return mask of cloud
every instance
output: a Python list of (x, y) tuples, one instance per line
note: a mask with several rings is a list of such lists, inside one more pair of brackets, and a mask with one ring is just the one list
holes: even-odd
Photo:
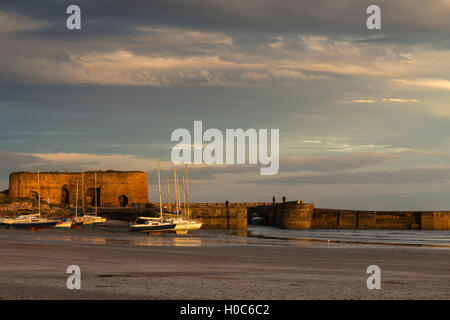
[[(171, 26), (201, 30), (225, 30), (230, 33), (268, 33), (273, 34), (294, 33), (300, 30), (306, 33), (315, 32), (318, 39), (322, 37), (321, 33), (335, 34), (352, 34), (369, 38), (372, 34), (365, 26), (367, 4), (356, 0), (349, 0), (339, 4), (332, 0), (317, 1), (311, 0), (294, 1), (252, 0), (243, 3), (239, 1), (219, 0), (212, 3), (199, 0), (172, 0), (161, 3), (155, 1), (129, 0), (126, 4), (119, 1), (102, 1), (80, 0), (76, 3), (85, 11), (85, 26), (107, 35), (119, 32), (129, 33), (140, 27), (156, 26), (160, 27)], [(404, 0), (394, 1), (382, 0), (377, 3), (383, 9), (383, 31), (402, 41), (420, 41), (430, 34), (435, 36), (444, 35), (449, 30), (450, 24), (447, 18), (450, 11), (450, 6), (447, 0), (434, 0), (432, 6), (416, 0)], [(65, 11), (66, 4), (56, 0), (46, 0), (32, 3), (2, 2), (0, 7), (8, 11), (14, 11), (36, 19), (43, 16), (55, 23)]]
[(11, 171), (15, 171), (26, 170), (28, 166), (39, 162), (39, 158), (32, 155), (26, 154), (9, 152), (5, 151), (0, 151), (0, 164), (1, 162), (0, 170), (0, 176), (5, 179), (6, 179)]
[(409, 80), (405, 79), (394, 79), (391, 81), (405, 85), (416, 86), (424, 87), (426, 88), (437, 89), (450, 90), (450, 81), (446, 80), (447, 79), (429, 78), (426, 78), (422, 79), (413, 79)]
[(450, 167), (443, 166), (441, 167), (411, 168), (388, 171), (382, 171), (350, 172), (332, 173), (319, 175), (301, 176), (291, 176), (246, 180), (247, 183), (256, 183), (270, 185), (304, 185), (327, 184), (337, 184), (341, 185), (348, 184), (421, 184), (431, 182), (445, 182), (450, 181)]
[[(31, 5), (29, 6), (3, 4), (2, 17), (6, 22), (26, 19), (31, 22), (3, 23), (11, 26), (0, 40), (3, 49), (0, 53), (1, 83), (65, 84), (168, 87), (189, 85), (251, 87), (258, 83), (265, 85), (280, 83), (284, 85), (299, 81), (329, 80), (338, 77), (392, 78), (403, 79), (399, 84), (413, 83), (417, 77), (444, 76), (449, 69), (448, 50), (438, 49), (418, 43), (413, 46), (403, 46), (396, 42), (382, 46), (371, 41), (363, 41), (369, 34), (348, 27), (366, 17), (364, 8), (355, 0), (340, 6), (328, 0), (314, 5), (310, 0), (301, 2), (289, 1), (276, 5), (271, 1), (254, 2), (252, 10), (233, 1), (219, 1), (213, 6), (201, 2), (171, 1), (170, 6), (135, 0), (126, 7), (116, 2), (105, 4), (109, 10), (103, 10), (101, 1), (79, 2), (85, 12), (82, 32), (75, 34), (68, 32), (60, 22), (64, 6), (54, 1), (46, 0), (47, 6)], [(386, 10), (411, 12), (417, 18), (419, 11), (401, 3), (397, 4), (386, 3)], [(440, 10), (427, 8), (425, 12), (441, 15), (448, 7), (445, 2), (437, 2)], [(427, 19), (419, 19), (421, 26), (436, 31), (437, 22), (430, 23)], [(369, 99), (354, 99), (354, 103), (371, 103)], [(433, 81), (435, 86), (448, 87), (446, 83)], [(17, 26), (24, 26), (25, 30), (19, 30)], [(267, 15), (270, 20), (260, 20)], [(403, 23), (415, 22), (409, 19)], [(422, 37), (423, 42), (430, 38)]]
[[(68, 32), (64, 21), (67, 4), (58, 0), (36, 1), (0, 1), (0, 52), (0, 149), (22, 152), (9, 168), (40, 169), (125, 168), (155, 172), (155, 159), (165, 159), (162, 164), (165, 175), (173, 168), (169, 160), (170, 131), (176, 128), (191, 128), (193, 120), (201, 119), (212, 128), (280, 128), (281, 172), (278, 179), (284, 175), (339, 174), (372, 169), (442, 164), (438, 156), (405, 157), (406, 152), (446, 150), (450, 147), (448, 140), (448, 76), (450, 72), (449, 1), (437, 0), (430, 4), (416, 0), (380, 1), (382, 12), (382, 31), (368, 31), (365, 25), (367, 4), (357, 0), (335, 1), (218, 0), (213, 3), (199, 0), (130, 1), (78, 0), (82, 13), (82, 31)], [(228, 192), (245, 196), (253, 191), (236, 181), (258, 175), (258, 168), (241, 166), (217, 167), (192, 167), (192, 177), (205, 184), (229, 182), (228, 190), (218, 188), (216, 194)], [(385, 155), (354, 155), (356, 151), (378, 151)], [(211, 197), (211, 188), (204, 187), (204, 195)], [(264, 185), (265, 191), (272, 193), (271, 185)], [(254, 195), (263, 192), (254, 185)], [(334, 195), (331, 186), (327, 192)]]
[(32, 156), (39, 161), (33, 164), (35, 166), (39, 165), (43, 166), (49, 170), (90, 170), (94, 169), (99, 170), (106, 170), (104, 169), (117, 170), (146, 171), (156, 167), (156, 160), (138, 158), (132, 155), (122, 154), (99, 155), (95, 154), (71, 153), (35, 153), (30, 156)]
[(419, 102), (419, 100), (415, 99), (410, 99), (394, 98), (382, 98), (381, 100), (384, 102), (395, 102), (404, 103), (408, 103), (413, 102), (411, 103)]
[(391, 162), (399, 158), (399, 155), (391, 155), (379, 152), (352, 152), (344, 155), (330, 156), (319, 156), (297, 157), (284, 158), (280, 160), (280, 171), (284, 172), (303, 171), (330, 172), (360, 168)]
[[(144, 171), (156, 171), (157, 161), (153, 159), (138, 158), (132, 155), (116, 154), (105, 155), (74, 153), (45, 153), (23, 154), (2, 151), (0, 155), (3, 165), (3, 175), (8, 174), (12, 171), (23, 170), (35, 170), (39, 168), (43, 171), (53, 171), (58, 170), (62, 171), (99, 170), (121, 170)], [(280, 170), (284, 172), (307, 171), (330, 172), (360, 168), (386, 163), (398, 159), (399, 155), (390, 155), (379, 152), (357, 152), (344, 155), (334, 156), (306, 157), (297, 157), (281, 158), (280, 163)], [(213, 179), (225, 174), (237, 175), (246, 173), (259, 174), (259, 165), (190, 165), (191, 179)], [(162, 173), (166, 175), (172, 175), (175, 168), (179, 169), (184, 167), (175, 165), (169, 161), (162, 161), (161, 165)]]
[(0, 9), (0, 33), (14, 32), (28, 30), (36, 30), (42, 28), (47, 27), (51, 24), (47, 21), (42, 19), (34, 19), (27, 16), (5, 11)]
[[(419, 100), (415, 99), (394, 98), (382, 98), (378, 101), (382, 102), (389, 102), (408, 103), (412, 103), (419, 102)], [(373, 99), (356, 99), (348, 101), (341, 100), (340, 103), (348, 104), (351, 103), (373, 103), (377, 102), (377, 100)]]
[(375, 100), (371, 99), (354, 99), (356, 100), (346, 101), (342, 101), (339, 103), (375, 103)]

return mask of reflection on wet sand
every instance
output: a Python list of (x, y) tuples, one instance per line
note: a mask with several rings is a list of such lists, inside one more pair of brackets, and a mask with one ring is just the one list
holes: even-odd
[(202, 244), (202, 239), (198, 237), (194, 238), (193, 238), (172, 237), (174, 238), (169, 238), (161, 239), (163, 238), (155, 239), (147, 238), (137, 239), (133, 240), (131, 244), (139, 246), (182, 246), (180, 247), (187, 246), (201, 246)]
[(53, 241), (72, 242), (83, 243), (102, 244), (106, 244), (107, 240), (106, 238), (98, 237), (94, 237), (82, 236), (84, 237), (76, 236), (60, 236), (44, 235), (41, 235), (33, 237), (35, 240), (46, 241)]
[(12, 229), (4, 229), (0, 234), (0, 238), (9, 240), (32, 242), (38, 241), (55, 243), (62, 242), (69, 242), (82, 244), (105, 245), (152, 246), (173, 246), (184, 247), (191, 246), (246, 245), (273, 246), (321, 247), (380, 245), (425, 246), (450, 248), (450, 236), (449, 232), (429, 231), (361, 230), (289, 230), (263, 226), (249, 226), (247, 230), (198, 230), (187, 235), (177, 235), (173, 233), (163, 233), (159, 235), (130, 234), (128, 225), (117, 221), (113, 221), (102, 226), (78, 229), (68, 231), (51, 229), (34, 232)]
[(43, 241), (55, 241), (83, 243), (87, 243), (101, 245), (111, 244), (114, 245), (118, 244), (121, 245), (150, 246), (202, 246), (202, 239), (198, 237), (194, 238), (168, 237), (161, 238), (151, 237), (145, 237), (134, 239), (123, 239), (102, 237), (92, 236), (62, 236), (42, 235), (32, 237), (36, 240)]

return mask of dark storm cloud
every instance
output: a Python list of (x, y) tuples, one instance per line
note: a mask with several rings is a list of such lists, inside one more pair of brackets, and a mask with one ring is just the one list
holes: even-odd
[[(360, 37), (362, 41), (384, 41), (394, 39), (398, 42), (412, 42), (416, 43), (444, 41), (448, 39), (450, 22), (445, 20), (450, 11), (449, 3), (442, 0), (433, 2), (433, 6), (427, 6), (421, 1), (376, 1), (382, 9), (382, 33), (386, 36), (373, 40), (373, 32), (366, 29), (365, 22), (367, 17), (366, 10), (369, 3), (353, 0), (342, 3), (331, 0), (320, 1), (314, 0), (296, 0), (274, 1), (266, 0), (236, 1), (222, 0), (216, 1), (182, 0), (151, 1), (137, 0), (121, 1), (117, 0), (105, 1), (80, 0), (76, 3), (82, 8), (83, 28), (80, 33), (85, 37), (94, 36), (123, 35), (138, 32), (139, 27), (152, 26), (185, 28), (206, 31), (221, 31), (244, 38), (253, 43), (264, 38), (263, 34), (319, 34), (333, 36), (349, 35)], [(44, 1), (2, 1), (0, 8), (38, 19), (42, 19), (52, 22), (50, 26), (37, 30), (19, 32), (24, 36), (45, 37), (66, 36), (68, 32), (65, 28), (65, 8), (73, 2), (54, 0)]]

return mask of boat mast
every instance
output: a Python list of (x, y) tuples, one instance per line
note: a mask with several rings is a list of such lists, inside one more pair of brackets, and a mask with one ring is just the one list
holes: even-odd
[(183, 197), (184, 203), (183, 201), (183, 206), (184, 210), (183, 215), (184, 219), (186, 219), (186, 195), (184, 187), (184, 178), (182, 175), (182, 183)]
[(160, 172), (160, 163), (158, 160), (158, 184), (159, 190), (160, 206), (160, 216), (161, 220), (163, 218), (162, 207), (162, 193), (161, 189)]
[(180, 186), (179, 188), (180, 184), (178, 171), (176, 171), (177, 183), (176, 185), (177, 189), (178, 199), (177, 197), (179, 211), (178, 212), (179, 214), (182, 210), (181, 205), (181, 201)]
[(95, 216), (97, 216), (97, 209), (98, 211), (97, 206), (97, 173), (96, 171), (94, 177), (95, 181), (95, 189), (94, 187), (95, 191)]
[(38, 209), (39, 219), (41, 216), (40, 199), (40, 178), (39, 167), (37, 170), (38, 187)]
[(177, 180), (177, 176), (176, 169), (174, 169), (174, 178), (175, 194), (176, 211), (177, 216), (179, 212), (178, 195)]
[(187, 207), (188, 221), (190, 218), (190, 206), (189, 193), (188, 184), (189, 186), (188, 171), (188, 166), (189, 165), (185, 164), (186, 172), (186, 193), (187, 203)]
[(82, 191), (81, 189), (82, 196), (81, 194), (82, 198), (82, 210), (83, 214), (85, 211), (84, 194), (84, 171), (82, 171), (81, 179), (82, 179), (81, 187)]
[(76, 180), (76, 187), (77, 185), (76, 190), (76, 202), (75, 200), (76, 204), (75, 213), (75, 217), (77, 217), (78, 200), (78, 180)]
[(170, 182), (168, 174), (167, 177), (167, 181), (168, 197), (168, 211), (171, 212), (171, 208), (170, 195)]

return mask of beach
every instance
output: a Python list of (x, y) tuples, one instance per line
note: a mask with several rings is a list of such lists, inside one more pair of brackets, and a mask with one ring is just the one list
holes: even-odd
[[(0, 228), (0, 299), (219, 299), (450, 299), (450, 249), (445, 246), (422, 246), (408, 245), (345, 243), (337, 241), (286, 241), (249, 236), (249, 231), (202, 230), (186, 235), (164, 234), (157, 236), (128, 233), (125, 223), (109, 221), (107, 226), (72, 230), (42, 230), (38, 232)], [(78, 265), (81, 270), (81, 290), (69, 290), (65, 284), (69, 276), (66, 272), (68, 265)], [(378, 265), (381, 269), (381, 290), (369, 290), (365, 282), (370, 275), (365, 272), (369, 265)]]

